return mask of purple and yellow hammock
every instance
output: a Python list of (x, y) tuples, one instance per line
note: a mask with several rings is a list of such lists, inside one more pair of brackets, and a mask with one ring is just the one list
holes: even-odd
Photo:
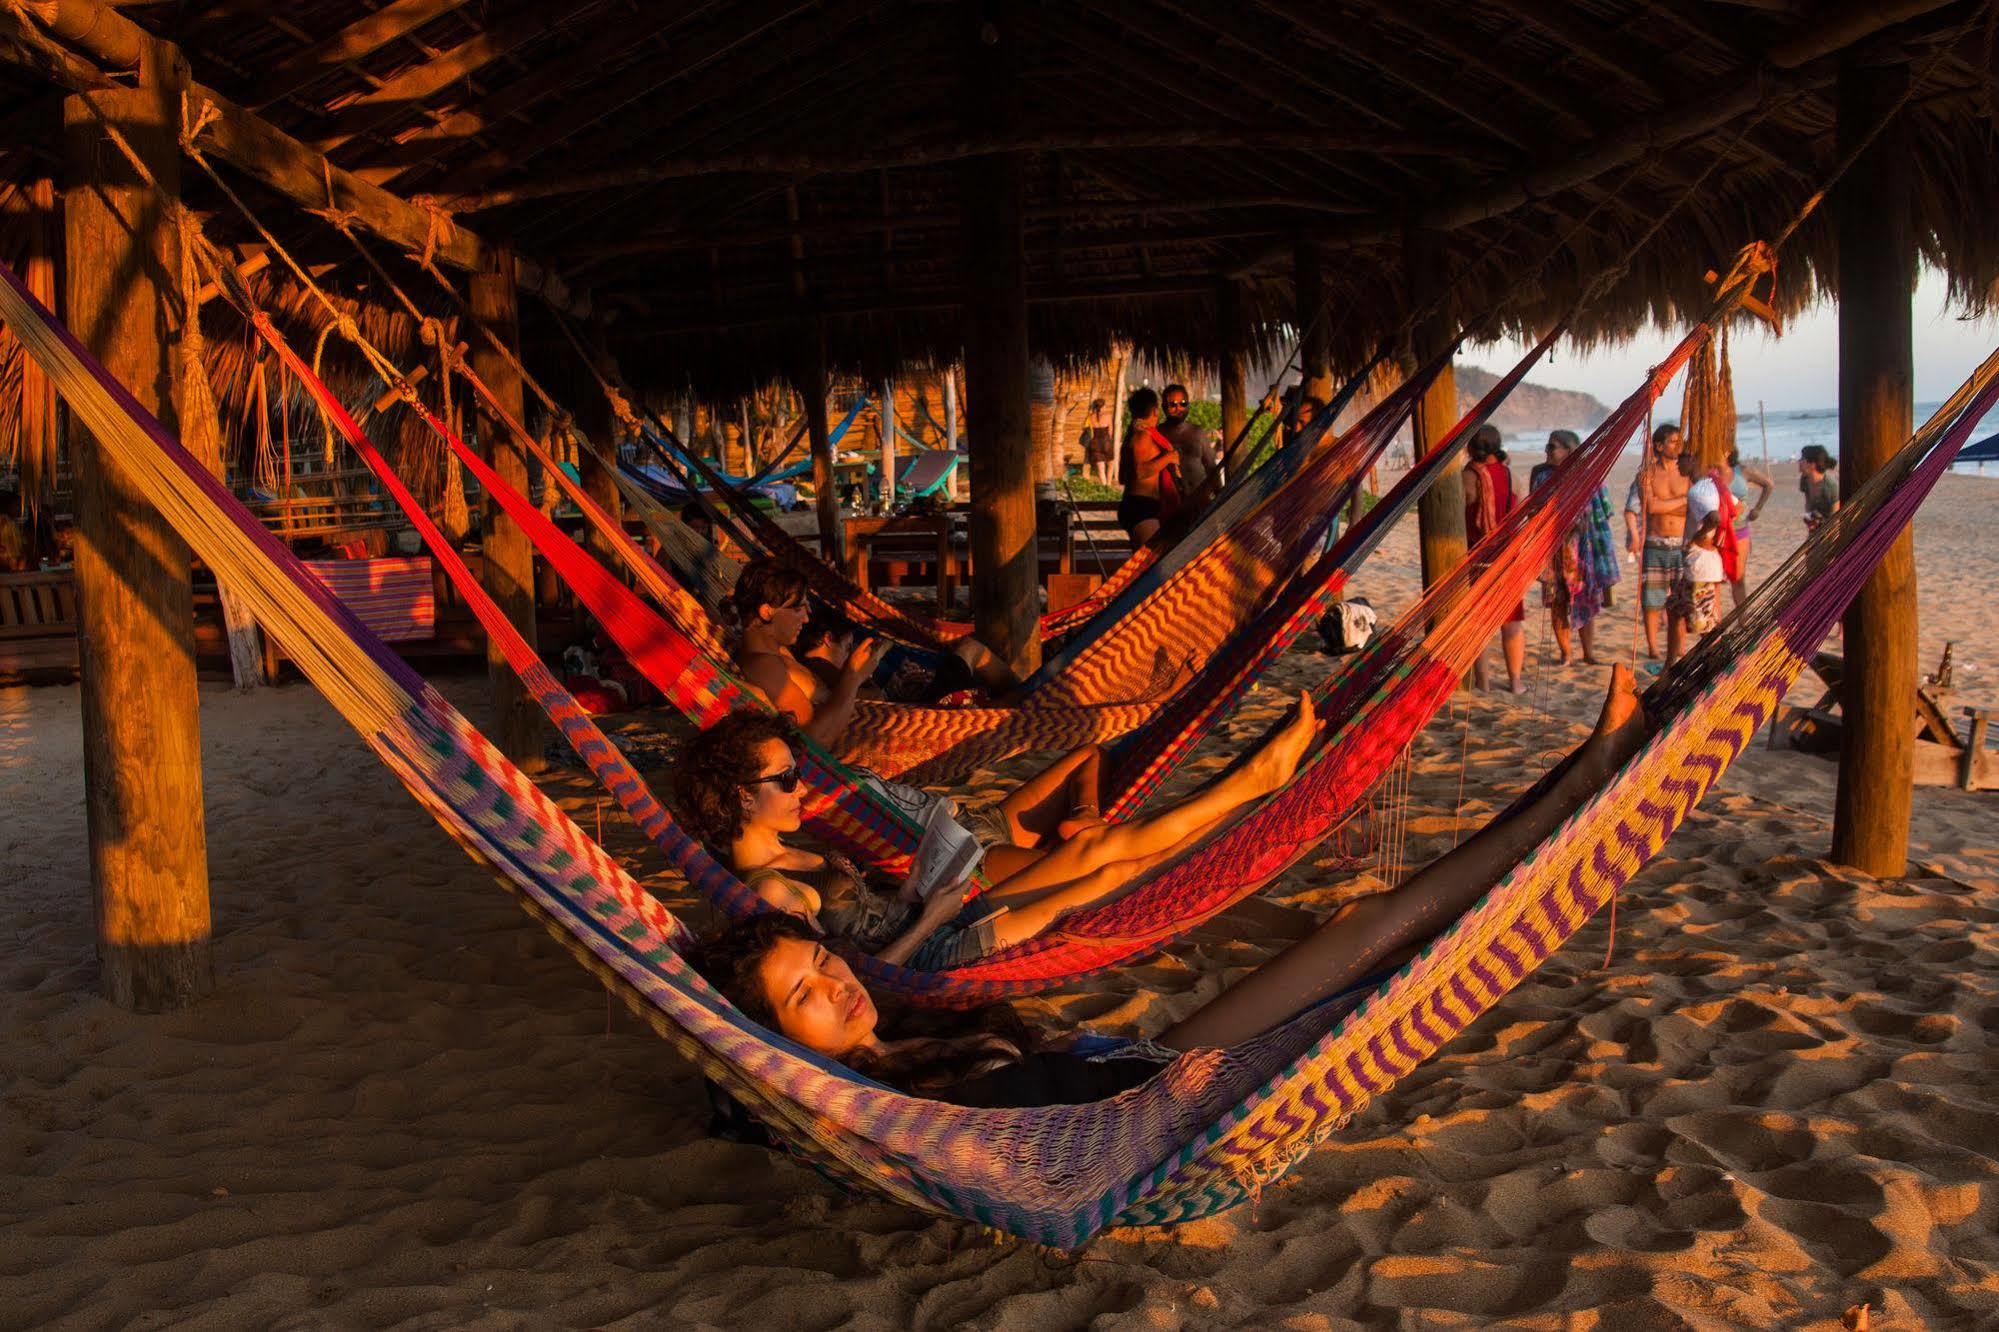
[[(1999, 393), (1999, 353), (1719, 631), (1673, 668), (1646, 697), (1658, 732), (1601, 793), (1399, 973), (1370, 992), (1316, 1008), (1241, 1048), (1185, 1053), (1145, 1085), (1103, 1103), (1018, 1110), (969, 1110), (901, 1094), (800, 1049), (740, 1015), (681, 960), (686, 929), (346, 609), (107, 373), (8, 270), (0, 270), (0, 314), (98, 442), (219, 576), (228, 579), (266, 628), (440, 825), (503, 878), (535, 918), (708, 1076), (750, 1107), (796, 1152), (838, 1179), (920, 1209), (961, 1217), (1034, 1241), (1072, 1248), (1109, 1226), (1163, 1224), (1203, 1216), (1245, 1201), (1494, 1004), (1605, 903), (1654, 854), (1759, 729), (1850, 598)], [(537, 661), (522, 667), (583, 748), (609, 747)]]

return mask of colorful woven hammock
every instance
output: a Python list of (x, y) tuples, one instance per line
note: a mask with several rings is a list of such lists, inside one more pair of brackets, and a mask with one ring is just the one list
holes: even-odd
[(1999, 393), (1999, 353), (1891, 463), (1735, 616), (1736, 636), (1717, 635), (1672, 669), (1648, 699), (1660, 730), (1601, 793), (1397, 975), (1358, 1001), (1322, 1005), (1238, 1049), (1188, 1052), (1144, 1085), (1104, 1103), (1005, 1111), (963, 1109), (894, 1092), (775, 1036), (739, 1014), (681, 960), (685, 929), (440, 697), (336, 602), (40, 305), (11, 271), (0, 271), (0, 313), (98, 442), (212, 569), (238, 586), (259, 620), (445, 830), (498, 872), (538, 920), (706, 1074), (751, 1108), (800, 1155), (835, 1177), (919, 1209), (968, 1219), (1034, 1241), (1072, 1248), (1109, 1226), (1174, 1223), (1244, 1202), (1494, 1004), (1603, 905), (1659, 849), (1765, 720), (1850, 596)]
[[(1154, 950), (1263, 885), (1315, 845), (1356, 803), (1449, 694), (1475, 652), (1522, 593), (1677, 365), (1677, 360), (1630, 399), (1579, 453), (1593, 470), (1588, 477), (1549, 487), (1494, 535), (1491, 545), (1526, 548), (1507, 561), (1481, 548), (1465, 567), (1493, 571), (1477, 585), (1465, 570), (1436, 588), (1341, 681), (1341, 690), (1321, 712), (1335, 728), (1287, 790), (1134, 886), (1114, 902), (1072, 913), (1052, 932), (949, 972), (914, 971), (858, 956), (855, 964), (879, 984), (928, 1003), (961, 1005), (1037, 990)], [(413, 503), (345, 412), (260, 313), (250, 310), (253, 324), (385, 483), (423, 534), (509, 660), (534, 660), (534, 654), (472, 579), (443, 537)], [(813, 761), (804, 766), (815, 790), (834, 793), (830, 807), (815, 807), (826, 835), (893, 873), (904, 867), (915, 833), (844, 773)], [(767, 909), (752, 893), (672, 828), (653, 834), (663, 853), (723, 909), (737, 915)], [(1455, 431), (1430, 460), (1437, 469), (1553, 339), (1553, 333)], [(658, 804), (634, 777), (621, 771), (604, 783), (644, 829)], [(600, 566), (586, 561), (575, 589), (588, 605), (629, 592)], [(598, 772), (607, 743), (592, 727), (580, 744), (576, 721), (555, 705), (549, 713)], [(517, 516), (529, 526), (546, 520), (516, 496)], [(474, 456), (466, 458), (484, 482), (510, 494)], [(1443, 654), (1424, 662), (1418, 650), (1433, 643)], [(1698, 332), (1683, 343), (1683, 355), (1698, 342)]]

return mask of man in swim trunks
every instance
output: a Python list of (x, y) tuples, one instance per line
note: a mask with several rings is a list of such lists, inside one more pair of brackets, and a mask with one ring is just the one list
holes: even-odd
[(1686, 621), (1681, 616), (1667, 614), (1675, 585), (1685, 580), (1684, 536), (1689, 480), (1678, 465), (1684, 442), (1677, 424), (1660, 424), (1652, 434), (1650, 455), (1639, 474), (1636, 485), (1643, 526), (1641, 597), (1648, 659), (1659, 659), (1659, 629), (1662, 619), (1666, 621), (1665, 664), (1670, 665), (1684, 650)]

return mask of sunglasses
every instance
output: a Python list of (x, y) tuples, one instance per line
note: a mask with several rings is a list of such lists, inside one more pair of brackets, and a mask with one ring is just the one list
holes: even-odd
[(1167, 400), (1165, 406), (1168, 410), (1181, 409), (1186, 409), (1189, 405), (1186, 400)]
[(775, 785), (779, 791), (789, 794), (797, 790), (801, 781), (801, 775), (799, 767), (795, 764), (774, 774), (753, 779), (743, 785), (748, 786), (771, 784)]

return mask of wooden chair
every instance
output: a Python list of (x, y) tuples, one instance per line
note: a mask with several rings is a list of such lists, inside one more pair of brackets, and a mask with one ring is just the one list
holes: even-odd
[(62, 569), (0, 574), (0, 682), (18, 682), (73, 675), (79, 668), (79, 622), (73, 570)]

